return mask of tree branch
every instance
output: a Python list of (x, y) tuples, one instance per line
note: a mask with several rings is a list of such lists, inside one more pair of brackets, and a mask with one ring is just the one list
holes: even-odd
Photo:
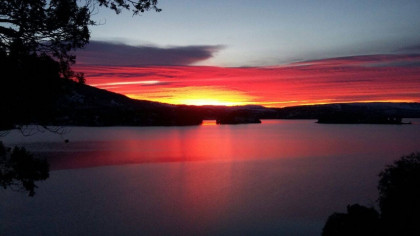
[(0, 26), (0, 34), (2, 34), (8, 37), (16, 37), (18, 32), (17, 31), (10, 28), (5, 28), (7, 27)]

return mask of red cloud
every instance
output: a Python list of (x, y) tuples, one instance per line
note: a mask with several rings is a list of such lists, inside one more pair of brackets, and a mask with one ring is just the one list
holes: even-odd
[[(392, 101), (420, 102), (420, 66), (414, 64), (420, 59), (420, 55), (373, 55), (365, 56), (346, 57), (291, 64), (286, 66), (235, 68), (192, 66), (166, 66), (132, 67), (84, 66), (80, 66), (76, 69), (86, 72), (87, 83), (101, 88), (128, 95), (135, 98), (173, 103), (182, 103), (182, 101), (194, 101), (190, 104), (208, 101), (215, 104), (219, 102), (231, 105), (238, 104), (257, 104), (274, 107), (308, 104), (341, 102)], [(407, 66), (403, 63), (410, 63), (415, 66)]]

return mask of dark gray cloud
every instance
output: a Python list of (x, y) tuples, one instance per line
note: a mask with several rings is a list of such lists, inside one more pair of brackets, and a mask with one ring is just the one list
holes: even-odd
[(98, 41), (91, 41), (85, 48), (77, 52), (77, 63), (80, 64), (101, 65), (120, 66), (156, 65), (188, 65), (211, 58), (218, 51), (224, 47), (222, 46), (212, 46), (208, 45), (200, 46), (193, 46), (171, 47), (165, 48), (150, 46), (133, 46), (119, 43), (115, 43)]
[(420, 53), (420, 44), (414, 44), (416, 45), (406, 46), (408, 47), (403, 47), (397, 50), (399, 52), (417, 53)]

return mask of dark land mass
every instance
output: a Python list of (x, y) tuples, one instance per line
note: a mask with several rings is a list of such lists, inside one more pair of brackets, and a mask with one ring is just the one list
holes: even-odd
[(72, 83), (70, 92), (60, 98), (57, 103), (57, 114), (54, 121), (54, 125), (107, 126), (172, 126), (195, 125), (201, 124), (204, 119), (212, 119), (217, 120), (219, 124), (261, 123), (259, 118), (272, 110), (261, 106), (239, 106), (235, 107), (217, 106), (200, 106), (174, 105), (155, 102), (131, 99), (123, 95), (111, 92), (82, 84)]
[(229, 111), (217, 117), (216, 122), (218, 124), (236, 124), (255, 123), (261, 123), (261, 121), (258, 117), (257, 118), (258, 114), (254, 114), (252, 111), (243, 109), (245, 110), (243, 110)]
[(122, 95), (99, 89), (90, 86), (73, 83), (71, 92), (59, 99), (57, 108), (58, 112), (55, 122), (58, 125), (76, 125), (99, 126), (124, 125), (129, 126), (147, 126), (198, 125), (205, 119), (214, 119), (219, 124), (261, 123), (260, 119), (318, 119), (319, 123), (370, 123), (393, 124), (401, 123), (402, 118), (420, 118), (420, 103), (362, 103), (340, 104), (311, 105), (280, 108), (267, 108), (255, 105), (230, 107), (224, 106), (200, 106), (172, 105), (154, 102), (135, 100)]
[[(61, 94), (57, 97), (50, 110), (48, 119), (44, 119), (42, 125), (69, 126), (169, 126), (200, 125), (204, 119), (216, 119), (218, 124), (228, 124), (261, 123), (260, 119), (318, 119), (320, 123), (382, 123), (386, 124), (401, 123), (401, 118), (420, 118), (420, 103), (363, 103), (341, 104), (311, 105), (280, 108), (269, 108), (254, 105), (229, 107), (225, 106), (198, 106), (174, 105), (131, 99), (123, 95), (81, 84), (67, 81), (66, 88), (67, 92)], [(0, 119), (2, 129), (9, 129), (14, 127), (5, 121)], [(32, 123), (37, 123), (35, 119)]]
[(97, 126), (171, 126), (198, 125), (202, 123), (202, 117), (196, 112), (186, 106), (178, 106), (154, 102), (131, 99), (123, 95), (111, 92), (82, 84), (72, 83), (71, 91), (64, 96), (60, 97), (57, 103), (57, 113), (54, 120), (54, 125)]
[(420, 103), (400, 103), (378, 102), (372, 103), (348, 103), (336, 104), (314, 105), (300, 106), (280, 108), (274, 110), (276, 111), (275, 118), (284, 119), (333, 119), (341, 117), (352, 117), (363, 119), (363, 117), (375, 119), (392, 118), (420, 118)]
[[(225, 117), (248, 117), (249, 120), (260, 119), (312, 119), (321, 120), (321, 122), (330, 123), (399, 123), (404, 118), (420, 118), (420, 103), (399, 103), (378, 102), (374, 103), (349, 103), (335, 104), (313, 105), (308, 105), (279, 108), (268, 108), (261, 106), (249, 105), (251, 106), (236, 106), (232, 107), (216, 106), (212, 106), (190, 107), (201, 114), (204, 119), (221, 119)], [(340, 117), (344, 120), (339, 122)]]
[(317, 122), (323, 124), (412, 124), (409, 122), (402, 122), (402, 117), (382, 114), (379, 115), (375, 114), (365, 113), (367, 114), (361, 113), (356, 114), (345, 112), (339, 112), (333, 115), (320, 117)]

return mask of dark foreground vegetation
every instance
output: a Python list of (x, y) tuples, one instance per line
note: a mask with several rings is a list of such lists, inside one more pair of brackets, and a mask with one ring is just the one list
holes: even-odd
[(0, 141), (0, 186), (5, 189), (10, 189), (16, 191), (27, 192), (30, 197), (35, 196), (35, 190), (38, 186), (34, 182), (45, 180), (49, 177), (49, 163), (45, 160), (36, 158), (24, 148), (18, 147), (14, 147), (13, 149), (7, 148)]
[[(90, 89), (83, 85), (85, 81), (83, 73), (73, 71), (71, 67), (76, 61), (76, 57), (72, 54), (74, 50), (82, 48), (89, 43), (90, 35), (89, 27), (98, 24), (90, 18), (100, 7), (109, 8), (117, 14), (124, 10), (130, 11), (135, 15), (149, 10), (160, 11), (157, 5), (157, 0), (88, 0), (84, 1), (64, 0), (1, 0), (0, 5), (0, 69), (1, 73), (0, 90), (0, 131), (30, 124), (36, 124), (44, 126), (53, 124), (72, 125), (94, 125), (125, 124), (130, 125), (147, 124), (148, 120), (153, 120), (152, 124), (178, 124), (191, 123), (187, 118), (181, 120), (179, 112), (168, 112), (169, 119), (162, 115), (154, 114), (145, 117), (139, 108), (136, 112), (131, 112), (132, 107), (125, 109), (117, 109), (108, 103), (116, 95), (108, 95), (109, 100), (101, 100), (97, 102), (85, 102), (79, 99), (94, 100), (83, 96), (94, 94), (85, 91)], [(102, 99), (101, 92), (95, 92)], [(113, 114), (101, 115), (108, 112)], [(116, 115), (120, 121), (116, 122)]]
[(347, 213), (334, 213), (328, 219), (324, 227), (322, 235), (327, 236), (368, 235), (372, 235), (376, 236), (383, 235), (389, 236), (393, 235), (410, 236), (420, 235), (420, 153), (414, 153), (403, 157), (387, 167), (379, 174), (380, 179), (378, 184), (379, 196), (378, 200), (379, 208), (379, 212), (372, 207), (367, 207), (356, 204), (347, 206)]

